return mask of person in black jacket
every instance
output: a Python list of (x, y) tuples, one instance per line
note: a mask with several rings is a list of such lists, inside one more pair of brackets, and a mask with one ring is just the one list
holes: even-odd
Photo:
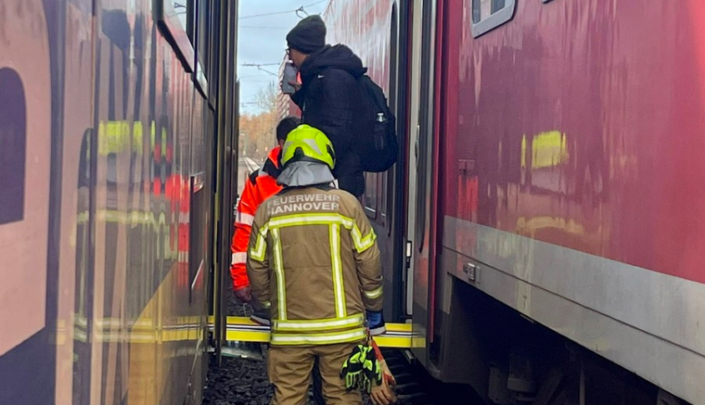
[(350, 148), (355, 141), (353, 126), (356, 108), (359, 104), (360, 95), (357, 79), (366, 73), (361, 60), (351, 49), (344, 45), (325, 45), (326, 27), (322, 19), (317, 15), (312, 15), (300, 21), (287, 35), (288, 53), (290, 59), (299, 70), (302, 83), (291, 83), (297, 90), (291, 97), (302, 111), (302, 123), (316, 128), (325, 133), (333, 144), (336, 155), (336, 163), (334, 175), (338, 181), (338, 187), (358, 197), (364, 193), (365, 183), (358, 155)]

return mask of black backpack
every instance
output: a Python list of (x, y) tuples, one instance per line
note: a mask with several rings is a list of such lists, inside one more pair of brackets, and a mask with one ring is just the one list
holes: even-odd
[(396, 162), (399, 150), (395, 127), (395, 118), (388, 106), (386, 98), (381, 88), (367, 75), (363, 74), (356, 80), (360, 87), (360, 104), (356, 110), (354, 121), (354, 126), (357, 138), (352, 142), (352, 148), (359, 156), (362, 170), (366, 172), (383, 172), (387, 170)]

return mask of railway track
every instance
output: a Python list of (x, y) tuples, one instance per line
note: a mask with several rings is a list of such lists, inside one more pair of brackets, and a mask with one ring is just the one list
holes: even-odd
[(252, 159), (248, 157), (244, 157), (241, 161), (245, 163), (244, 164), (248, 173), (251, 173), (259, 169), (260, 165), (258, 164)]
[[(260, 405), (269, 404), (273, 391), (267, 379), (266, 370), (266, 357), (253, 356), (249, 358), (235, 357), (225, 357), (220, 367), (214, 366), (210, 367), (204, 394), (203, 405)], [(397, 405), (444, 405), (456, 403), (462, 403), (470, 405), (480, 405), (479, 400), (473, 400), (475, 394), (467, 388), (440, 383), (429, 376), (422, 367), (409, 363), (402, 351), (395, 349), (384, 349), (383, 353), (388, 364), (397, 381), (395, 392), (397, 396)], [(309, 400), (307, 405), (317, 405), (312, 390), (309, 390)], [(364, 394), (364, 405), (373, 404)]]
[[(220, 367), (213, 364), (209, 369), (204, 395), (204, 405), (260, 405), (269, 404), (273, 392), (266, 375), (266, 351), (264, 345), (253, 343), (238, 343), (223, 349), (225, 356)], [(416, 364), (402, 349), (383, 349), (382, 353), (397, 382), (395, 389), (399, 405), (444, 405), (456, 403), (471, 405), (482, 404), (468, 387), (445, 384), (433, 379), (420, 364)], [(251, 309), (231, 298), (228, 307), (228, 314), (234, 316), (249, 316)], [(310, 389), (308, 405), (318, 405)], [(364, 405), (373, 403), (365, 398)]]

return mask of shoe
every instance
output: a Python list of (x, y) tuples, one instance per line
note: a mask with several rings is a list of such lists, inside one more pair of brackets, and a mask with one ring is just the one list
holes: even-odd
[(382, 334), (386, 332), (386, 328), (384, 319), (382, 311), (376, 312), (368, 311), (366, 315), (367, 315), (367, 325), (369, 329), (371, 336), (377, 336)]
[(269, 309), (261, 308), (255, 308), (253, 313), (250, 317), (251, 320), (261, 325), (266, 326), (271, 326), (271, 320)]

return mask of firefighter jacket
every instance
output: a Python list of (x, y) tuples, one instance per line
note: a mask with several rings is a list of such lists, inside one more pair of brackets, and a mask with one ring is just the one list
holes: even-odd
[(262, 204), (255, 217), (249, 244), (248, 273), (254, 298), (265, 305), (269, 304), (272, 318), (270, 344), (308, 346), (362, 341), (366, 335), (364, 327), (365, 310), (378, 311), (382, 309), (383, 291), (380, 261), (375, 234), (357, 199), (347, 192), (329, 187), (315, 186), (306, 188), (288, 187)]
[(280, 191), (282, 187), (276, 183), (276, 179), (280, 172), (279, 160), (281, 152), (281, 147), (277, 147), (271, 150), (268, 157), (261, 169), (253, 173), (246, 182), (237, 207), (234, 233), (231, 246), (232, 255), (230, 271), (235, 291), (249, 286), (246, 268), (247, 252), (247, 247), (250, 236), (251, 227), (256, 211), (263, 201)]

